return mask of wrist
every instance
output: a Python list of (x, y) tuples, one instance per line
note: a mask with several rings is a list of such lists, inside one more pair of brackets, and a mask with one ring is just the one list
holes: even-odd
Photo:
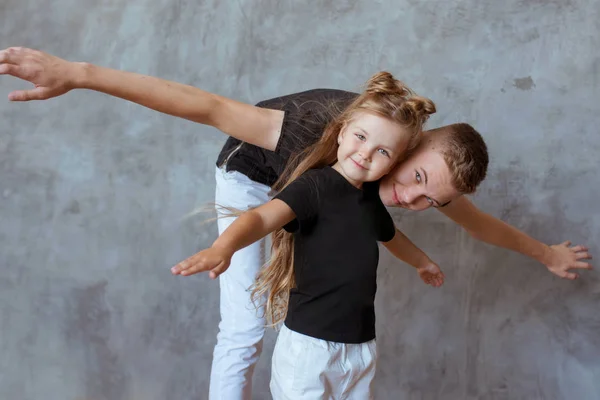
[(218, 239), (212, 244), (212, 246), (211, 247), (222, 251), (226, 253), (231, 257), (235, 252), (235, 248), (231, 245), (223, 242)]
[(426, 257), (425, 257), (416, 264), (415, 267), (418, 270), (425, 269), (429, 266), (433, 264), (435, 264), (430, 258)]
[(551, 247), (545, 244), (541, 243), (538, 250), (537, 248), (535, 252), (533, 255), (534, 258), (541, 263), (547, 266), (552, 263), (552, 261), (553, 251)]
[(69, 84), (70, 88), (75, 89), (81, 89), (90, 88), (91, 83), (92, 79), (93, 71), (95, 67), (94, 65), (86, 62), (70, 62), (69, 67), (69, 72), (66, 74), (70, 77)]

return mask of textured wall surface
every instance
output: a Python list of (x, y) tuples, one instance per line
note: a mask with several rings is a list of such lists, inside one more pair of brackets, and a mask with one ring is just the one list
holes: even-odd
[[(65, 58), (160, 76), (248, 102), (315, 87), (331, 87), (355, 90), (373, 73), (384, 68), (436, 101), (439, 110), (429, 127), (465, 120), (481, 130), (491, 150), (490, 176), (473, 199), (478, 206), (548, 244), (567, 240), (587, 244), (598, 255), (600, 234), (600, 161), (600, 2), (593, 0), (315, 1), (119, 0), (0, 0), (0, 48), (17, 45), (38, 48)], [(28, 85), (0, 76), (0, 399), (172, 400), (206, 398), (211, 355), (218, 324), (218, 284), (204, 276), (177, 279), (169, 274), (170, 266), (213, 242), (217, 226), (181, 218), (190, 210), (213, 199), (215, 159), (225, 137), (216, 130), (163, 115), (102, 94), (80, 91), (46, 102), (11, 104), (5, 99), (8, 92)], [(575, 283), (556, 278), (535, 260), (478, 242), (436, 210), (420, 213), (394, 212), (403, 231), (440, 263), (448, 278), (445, 287), (435, 290), (422, 284), (414, 270), (382, 252), (377, 310), (380, 360), (377, 377), (377, 399), (563, 399), (592, 400), (600, 398), (600, 281), (596, 272), (587, 272)], [(270, 330), (255, 379), (255, 399), (268, 399), (269, 362), (276, 333)]]

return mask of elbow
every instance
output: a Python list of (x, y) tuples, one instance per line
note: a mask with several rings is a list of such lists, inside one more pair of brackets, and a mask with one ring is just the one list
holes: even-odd
[(182, 108), (185, 112), (184, 118), (197, 123), (213, 126), (218, 128), (220, 112), (224, 106), (222, 101), (216, 96), (210, 93), (205, 92), (200, 99), (195, 94), (186, 100)]
[(243, 215), (245, 216), (247, 224), (255, 230), (259, 232), (264, 232), (267, 228), (265, 220), (262, 215), (254, 210), (247, 210)]
[(206, 104), (203, 108), (199, 114), (200, 122), (204, 124), (210, 125), (214, 127), (217, 127), (219, 119), (218, 116), (220, 115), (224, 105), (220, 97), (216, 96), (212, 94), (209, 94), (206, 100)]
[(464, 229), (469, 236), (475, 240), (484, 241), (484, 236), (480, 230), (478, 230), (470, 228), (464, 228)]

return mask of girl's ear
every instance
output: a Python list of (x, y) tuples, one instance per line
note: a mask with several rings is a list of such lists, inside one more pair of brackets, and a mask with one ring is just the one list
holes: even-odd
[(340, 131), (338, 135), (337, 140), (338, 145), (341, 145), (341, 143), (344, 137), (348, 124), (348, 123), (346, 120), (341, 126)]

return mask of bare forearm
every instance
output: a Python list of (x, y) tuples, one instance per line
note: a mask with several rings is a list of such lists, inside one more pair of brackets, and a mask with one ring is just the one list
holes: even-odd
[(480, 240), (486, 243), (514, 251), (518, 252), (534, 259), (544, 264), (548, 263), (551, 252), (549, 246), (536, 240), (517, 229), (506, 223), (485, 213), (481, 213), (478, 223), (473, 227), (467, 230), (475, 239)]
[(232, 254), (241, 249), (261, 239), (273, 231), (264, 222), (262, 217), (257, 212), (249, 211), (243, 214), (234, 221), (215, 241), (212, 246), (228, 249)]
[(205, 124), (211, 124), (210, 111), (219, 105), (219, 97), (210, 93), (194, 87), (163, 79), (135, 73), (106, 68), (87, 63), (74, 63), (74, 87), (93, 90), (130, 101), (163, 113)]
[(397, 258), (414, 267), (417, 271), (420, 277), (424, 282), (433, 286), (438, 287), (442, 285), (444, 281), (444, 275), (437, 264), (432, 261), (424, 252), (415, 245), (403, 234), (398, 229), (392, 240), (383, 244)]
[(426, 266), (432, 263), (431, 259), (419, 248), (406, 237), (403, 233), (396, 229), (396, 233), (392, 241), (384, 244), (389, 251), (397, 258), (418, 269)]
[(245, 212), (233, 222), (213, 244), (213, 247), (219, 247), (227, 249), (233, 253), (259, 240), (279, 228), (285, 225), (294, 219), (295, 215), (289, 206), (279, 199), (275, 199), (252, 210)]
[(192, 86), (145, 75), (106, 68), (86, 63), (73, 63), (74, 86), (97, 91), (130, 101), (160, 112), (217, 128), (224, 133), (245, 142), (274, 151), (278, 142), (285, 113), (281, 111), (261, 108), (208, 92)]
[(551, 252), (549, 246), (545, 245), (506, 223), (480, 210), (468, 200), (465, 196), (462, 196), (452, 202), (448, 207), (438, 209), (455, 222), (460, 225), (473, 237), (486, 243), (518, 252), (522, 254), (535, 259), (543, 264), (547, 265), (551, 256)]

